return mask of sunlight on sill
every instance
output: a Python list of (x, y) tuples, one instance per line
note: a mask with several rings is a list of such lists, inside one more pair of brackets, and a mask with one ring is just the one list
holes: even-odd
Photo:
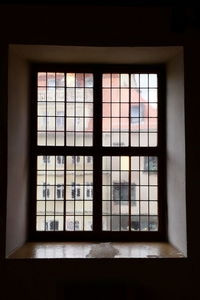
[(167, 242), (122, 242), (102, 243), (80, 242), (30, 242), (19, 248), (7, 257), (9, 259), (63, 259), (84, 258), (88, 259), (93, 258), (137, 258), (184, 258), (185, 256), (178, 250)]

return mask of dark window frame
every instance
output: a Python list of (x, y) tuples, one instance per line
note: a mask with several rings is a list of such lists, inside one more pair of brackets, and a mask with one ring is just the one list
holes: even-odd
[[(166, 135), (166, 115), (165, 100), (166, 96), (165, 85), (165, 65), (81, 65), (49, 64), (33, 64), (31, 73), (32, 91), (31, 95), (32, 99), (30, 125), (31, 140), (30, 141), (30, 197), (29, 222), (29, 240), (34, 241), (46, 240), (51, 241), (59, 240), (64, 241), (70, 240), (103, 241), (159, 241), (167, 239), (166, 230)], [(37, 146), (37, 92), (36, 88), (37, 84), (37, 72), (70, 72), (85, 73), (90, 72), (94, 74), (94, 115), (102, 116), (102, 101), (97, 99), (102, 99), (101, 76), (104, 73), (158, 73), (158, 84), (159, 88), (158, 93), (158, 143), (157, 147), (103, 147), (100, 143), (102, 131), (102, 118), (94, 118), (93, 147)], [(36, 171), (36, 157), (39, 155), (48, 155), (79, 156), (93, 156), (93, 168), (95, 172), (93, 187), (93, 195), (94, 199), (93, 206), (93, 212), (95, 216), (93, 219), (93, 231), (59, 231), (53, 232), (43, 231), (45, 232), (36, 231)], [(159, 205), (158, 209), (159, 221), (159, 230), (154, 232), (130, 231), (114, 232), (102, 231), (102, 192), (100, 187), (102, 186), (102, 157), (107, 155), (114, 156), (126, 155), (129, 156), (158, 156), (158, 168), (159, 172), (158, 183), (158, 197)]]

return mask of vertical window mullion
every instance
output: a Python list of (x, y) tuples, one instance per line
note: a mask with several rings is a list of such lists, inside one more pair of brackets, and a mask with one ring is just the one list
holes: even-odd
[(46, 90), (46, 97), (45, 101), (46, 107), (46, 124), (45, 139), (45, 144), (47, 147), (47, 97), (48, 93), (47, 80), (47, 72), (46, 75), (46, 88), (45, 86)]
[(76, 211), (76, 196), (77, 190), (76, 175), (76, 160), (77, 156), (75, 156), (74, 171), (74, 209), (73, 224), (73, 229), (75, 232), (75, 227)]
[[(128, 190), (129, 188), (128, 195), (128, 209), (129, 213), (128, 220), (128, 229), (130, 232), (131, 228), (131, 158), (129, 155), (129, 175)], [(131, 74), (129, 74), (129, 106), (129, 132), (128, 134), (129, 138), (129, 142), (128, 146), (131, 147)]]
[(54, 193), (53, 191), (54, 196), (53, 203), (54, 204), (53, 207), (53, 211), (54, 215), (53, 216), (54, 222), (54, 226), (53, 231), (55, 231), (55, 211), (57, 196), (58, 187), (57, 182), (57, 156), (54, 156), (54, 175), (55, 173), (54, 178), (54, 184), (53, 189)]
[(47, 209), (46, 201), (46, 197), (47, 199), (46, 194), (47, 180), (47, 163), (45, 163), (45, 222), (44, 227), (46, 231), (46, 207)]
[[(147, 100), (148, 98), (147, 105), (147, 114), (148, 130), (148, 142), (147, 146), (149, 147), (150, 134), (149, 129), (149, 124), (150, 120), (149, 115), (149, 104), (150, 106), (149, 97), (149, 73), (148, 76), (148, 85)], [(150, 202), (149, 182), (149, 155), (148, 157), (148, 176), (147, 180), (148, 190), (147, 195), (148, 193), (148, 214), (147, 218), (148, 222), (148, 232), (150, 229), (150, 224), (149, 220), (150, 222), (149, 211), (150, 207), (149, 200)]]
[(129, 156), (129, 186), (128, 184), (129, 190), (129, 200), (128, 198), (129, 202), (128, 200), (129, 205), (128, 203), (129, 207), (129, 215), (128, 226), (128, 230), (131, 231), (131, 203), (132, 205), (131, 201), (132, 201), (131, 195), (132, 191), (131, 189), (132, 185), (131, 180), (131, 156)]
[[(157, 147), (158, 151), (157, 152), (157, 172), (158, 180), (157, 184), (158, 188), (158, 230), (161, 231), (166, 231), (166, 226), (165, 222), (166, 218), (165, 211), (167, 210), (166, 205), (166, 183), (167, 185), (166, 178), (167, 178), (166, 173), (166, 138), (162, 138), (167, 136), (166, 135), (166, 116), (165, 111), (166, 109), (164, 105), (163, 96), (167, 94), (166, 93), (164, 83), (166, 78), (165, 77), (163, 73), (159, 72), (158, 71), (157, 78), (158, 82), (157, 83), (158, 93), (157, 106), (158, 104), (157, 110), (158, 108), (158, 131), (157, 138), (158, 136)], [(162, 94), (162, 98), (161, 100), (161, 96)], [(162, 198), (162, 203), (161, 201)]]
[[(63, 190), (64, 188), (63, 202), (64, 200), (63, 209), (63, 219), (64, 217), (63, 223), (63, 227), (64, 225), (63, 231), (66, 231), (66, 183), (67, 185), (66, 178), (67, 174), (66, 169), (66, 155), (63, 155), (62, 157), (62, 161), (64, 164), (64, 185)], [(67, 101), (66, 84), (66, 73), (64, 73), (64, 145), (66, 148), (66, 125), (67, 107)]]
[[(101, 232), (102, 230), (102, 174), (102, 74), (97, 71), (94, 75), (94, 89), (93, 91), (94, 95), (94, 99), (93, 103), (94, 107), (94, 117), (93, 122), (94, 120), (93, 133), (93, 191), (94, 189), (93, 198), (93, 230), (97, 233)], [(95, 177), (94, 174), (94, 169), (95, 171)]]

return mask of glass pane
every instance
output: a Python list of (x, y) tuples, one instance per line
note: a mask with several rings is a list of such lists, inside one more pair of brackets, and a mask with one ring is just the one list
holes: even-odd
[(37, 201), (37, 215), (45, 215), (45, 201)]
[(140, 216), (140, 231), (148, 231), (148, 227), (149, 229), (148, 224), (149, 226), (148, 221), (148, 216)]
[(128, 231), (129, 229), (129, 220), (128, 216), (123, 216), (125, 215), (121, 216), (121, 221), (120, 219), (121, 223), (121, 231)]
[(110, 87), (111, 85), (111, 74), (103, 74), (103, 85), (102, 83), (103, 87)]
[(37, 100), (38, 102), (37, 115), (38, 145), (49, 146), (92, 146), (93, 142), (93, 74), (89, 73), (62, 73), (45, 72), (41, 73), (38, 73)]
[(38, 72), (38, 86), (46, 86), (46, 73), (44, 72)]
[(140, 229), (140, 220), (139, 216), (132, 216), (131, 219), (131, 230), (134, 231), (139, 231)]
[(149, 214), (152, 215), (158, 215), (158, 205), (157, 201), (150, 201), (149, 204)]
[(158, 231), (158, 217), (156, 216), (150, 216), (149, 219), (149, 230), (152, 231)]
[[(112, 73), (108, 74), (103, 74), (103, 89), (102, 93), (103, 97), (103, 122), (102, 126), (103, 134), (103, 138), (102, 142), (103, 146), (108, 147), (114, 146), (115, 147), (131, 146), (136, 147), (153, 147), (157, 145), (157, 124), (158, 114), (157, 101), (158, 99), (157, 74), (119, 74)], [(154, 136), (150, 133), (154, 132)]]
[(103, 226), (103, 231), (110, 231), (111, 227), (111, 221), (110, 216), (103, 216), (102, 226), (103, 224), (102, 228)]
[[(66, 224), (66, 230), (83, 230), (84, 227), (87, 230), (92, 230), (93, 202), (93, 160), (91, 156), (84, 157), (82, 156), (38, 156), (37, 161), (37, 201), (36, 212), (37, 216), (44, 216), (44, 218), (37, 218), (37, 230), (54, 231), (58, 231), (63, 230), (64, 223), (63, 222), (63, 218), (65, 215), (69, 217)], [(84, 215), (88, 216), (87, 221), (87, 225), (84, 225)], [(65, 166), (65, 159), (66, 161), (66, 171), (64, 170)], [(66, 181), (64, 178), (66, 175)], [(65, 207), (65, 213), (64, 210), (64, 205)]]
[(103, 230), (114, 231), (124, 231), (129, 230), (146, 231), (151, 230), (150, 216), (154, 216), (158, 217), (158, 207), (157, 196), (158, 192), (157, 181), (157, 157), (139, 156), (104, 156), (102, 162), (103, 171), (102, 176), (103, 187), (102, 188), (102, 212)]
[(102, 209), (103, 215), (110, 215), (111, 213), (111, 207), (110, 203), (111, 205), (110, 201), (103, 201), (102, 205), (103, 205)]
[(68, 231), (74, 231), (75, 229), (75, 221), (74, 216), (67, 216), (66, 219), (66, 226), (65, 230)]
[(54, 230), (57, 231), (63, 231), (64, 229), (64, 217), (62, 216), (63, 217), (59, 216), (56, 216), (55, 219), (54, 223), (55, 221)]
[[(87, 215), (91, 215), (89, 216), (93, 215), (93, 202), (91, 201), (84, 201), (84, 214)], [(92, 197), (92, 195), (89, 196)]]
[(93, 89), (91, 88), (85, 88), (85, 102), (93, 102)]
[(55, 86), (55, 73), (48, 72), (47, 75), (47, 86)]
[(152, 87), (157, 88), (157, 74), (149, 74), (149, 87)]
[(93, 229), (93, 217), (91, 216), (84, 216), (84, 231), (92, 231)]
[(73, 73), (67, 73), (66, 76), (66, 86), (69, 87), (75, 87), (75, 74)]
[(65, 81), (64, 74), (65, 73), (56, 73), (56, 86), (64, 86), (65, 84), (64, 79)]
[(89, 73), (86, 73), (85, 76), (85, 87), (93, 87), (93, 74)]
[[(90, 156), (66, 156), (67, 161), (66, 166), (67, 173), (66, 174), (66, 190), (67, 194), (66, 198), (71, 201), (66, 201), (66, 214), (72, 215), (67, 219), (66, 230), (76, 231), (83, 230), (92, 230), (93, 201), (93, 158)], [(87, 218), (83, 216), (88, 216)]]
[(120, 229), (120, 216), (112, 216), (111, 220), (112, 222), (112, 231), (119, 231)]
[(36, 219), (36, 230), (39, 231), (44, 231), (45, 229), (45, 217), (43, 216), (37, 216)]
[(152, 102), (157, 102), (158, 98), (157, 91), (157, 89), (150, 89), (149, 92), (149, 100), (150, 104)]
[[(66, 215), (74, 215), (74, 208), (75, 210), (74, 205), (75, 205), (74, 201), (66, 201)], [(70, 195), (71, 193), (71, 188), (69, 188), (70, 190)], [(70, 196), (71, 198), (71, 195)]]
[(56, 101), (59, 102), (64, 102), (65, 100), (65, 92), (64, 88), (56, 88)]
[(54, 102), (55, 100), (55, 88), (49, 87), (47, 89), (47, 101), (50, 102)]
[(148, 74), (140, 74), (140, 86), (143, 87), (148, 87)]

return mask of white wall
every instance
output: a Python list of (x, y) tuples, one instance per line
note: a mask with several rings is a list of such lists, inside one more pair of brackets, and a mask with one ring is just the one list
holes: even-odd
[(8, 170), (7, 201), (6, 250), (7, 254), (14, 250), (15, 248), (21, 246), (26, 241), (27, 233), (27, 224), (28, 182), (28, 104), (30, 99), (28, 97), (28, 81), (29, 75), (27, 62), (16, 56), (10, 53), (9, 60), (8, 92)]
[(183, 54), (181, 51), (180, 54), (176, 56), (168, 62), (167, 67), (167, 140), (167, 180), (168, 226), (168, 235), (169, 241), (186, 255), (187, 255), (186, 217), (186, 196), (185, 159), (185, 140), (184, 95), (184, 73)]

